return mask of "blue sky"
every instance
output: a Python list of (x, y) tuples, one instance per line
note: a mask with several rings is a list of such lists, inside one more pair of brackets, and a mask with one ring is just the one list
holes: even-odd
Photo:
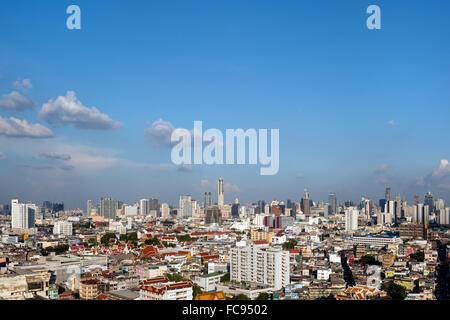
[[(362, 195), (380, 199), (387, 185), (411, 202), (415, 192), (421, 196), (427, 191), (450, 201), (450, 154), (448, 125), (450, 113), (450, 3), (446, 1), (210, 1), (19, 1), (3, 0), (0, 5), (0, 118), (0, 176), (0, 202), (7, 203), (12, 197), (39, 202), (44, 200), (63, 201), (70, 207), (84, 207), (87, 199), (111, 196), (130, 203), (144, 197), (156, 197), (175, 205), (180, 194), (188, 193), (202, 201), (204, 191), (212, 191), (217, 202), (215, 181), (222, 175), (227, 184), (225, 201), (232, 202), (236, 196), (243, 202), (274, 198), (298, 200), (306, 187), (314, 200), (326, 199), (328, 192), (335, 191), (339, 200), (359, 200)], [(258, 166), (193, 166), (192, 170), (180, 170), (170, 162), (170, 147), (156, 144), (146, 129), (159, 119), (172, 126), (192, 129), (194, 120), (202, 120), (204, 129), (280, 128), (280, 170), (276, 176), (260, 176)], [(61, 114), (43, 106), (63, 105), (71, 91), (88, 113), (85, 118), (61, 120)], [(11, 125), (11, 117), (40, 125), (25, 137), (5, 131), (1, 126)], [(71, 3), (81, 7), (82, 30), (68, 30), (66, 9)], [(366, 8), (373, 3), (381, 7), (381, 30), (368, 30)], [(12, 91), (29, 100), (15, 100), (15, 105), (8, 107)], [(93, 105), (100, 111), (90, 114)]]

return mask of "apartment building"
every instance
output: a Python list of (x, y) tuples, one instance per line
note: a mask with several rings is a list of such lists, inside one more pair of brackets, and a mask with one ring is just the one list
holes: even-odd
[(280, 246), (271, 247), (264, 241), (253, 241), (244, 246), (232, 248), (231, 252), (230, 277), (232, 281), (253, 283), (272, 286), (276, 291), (290, 283), (289, 266), (289, 251), (282, 250)]

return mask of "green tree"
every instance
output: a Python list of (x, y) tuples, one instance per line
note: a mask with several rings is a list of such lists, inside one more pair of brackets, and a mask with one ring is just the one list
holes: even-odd
[(250, 299), (247, 295), (243, 294), (239, 294), (235, 296), (233, 300), (250, 300)]
[(202, 293), (203, 292), (199, 286), (197, 284), (193, 283), (193, 297), (195, 298), (197, 295)]
[(297, 245), (297, 241), (295, 239), (291, 239), (289, 240), (284, 243), (283, 244), (283, 249), (295, 249), (293, 248)]
[(223, 275), (220, 280), (222, 282), (229, 282), (230, 280), (230, 273), (227, 273)]
[(110, 239), (115, 239), (116, 237), (114, 233), (105, 233), (107, 234), (103, 235), (100, 241), (102, 244), (106, 245), (110, 243)]
[(411, 260), (415, 260), (419, 262), (423, 262), (424, 260), (424, 253), (423, 251), (419, 251), (417, 252), (409, 255), (409, 256)]
[(404, 300), (407, 295), (405, 287), (398, 284), (392, 283), (388, 289), (387, 294), (394, 300)]
[(380, 265), (381, 263), (375, 259), (376, 258), (372, 255), (363, 255), (359, 260), (362, 265)]
[(261, 293), (257, 296), (256, 300), (268, 300), (269, 298), (269, 294), (264, 292), (262, 293)]
[(145, 242), (146, 245), (160, 245), (161, 243), (161, 242), (158, 238), (154, 237), (155, 238), (146, 239)]

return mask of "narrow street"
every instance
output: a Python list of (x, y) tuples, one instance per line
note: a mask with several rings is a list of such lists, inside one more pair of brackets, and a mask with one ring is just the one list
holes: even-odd
[(435, 293), (437, 300), (449, 300), (449, 291), (448, 293), (450, 277), (449, 279), (449, 266), (446, 260), (446, 249), (438, 249), (438, 258), (440, 263), (436, 270), (437, 274), (437, 285)]

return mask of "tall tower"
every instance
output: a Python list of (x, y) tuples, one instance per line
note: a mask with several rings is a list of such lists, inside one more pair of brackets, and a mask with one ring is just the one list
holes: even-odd
[(308, 215), (310, 215), (310, 203), (309, 194), (307, 190), (308, 189), (304, 189), (304, 197), (301, 199), (301, 203), (303, 214)]
[(419, 196), (418, 195), (414, 195), (413, 205), (417, 205), (419, 202)]
[(91, 200), (87, 200), (86, 215), (89, 216), (90, 216), (92, 208), (92, 202)]
[(336, 194), (334, 193), (329, 193), (328, 198), (329, 207), (327, 214), (326, 212), (327, 216), (329, 214), (333, 215), (337, 213), (337, 203)]
[(222, 177), (220, 177), (218, 183), (218, 204), (219, 208), (222, 208), (224, 205), (224, 192), (223, 181)]
[(390, 187), (388, 187), (386, 188), (385, 197), (386, 203), (389, 203), (390, 199), (391, 201), (390, 193), (391, 195), (391, 191)]

